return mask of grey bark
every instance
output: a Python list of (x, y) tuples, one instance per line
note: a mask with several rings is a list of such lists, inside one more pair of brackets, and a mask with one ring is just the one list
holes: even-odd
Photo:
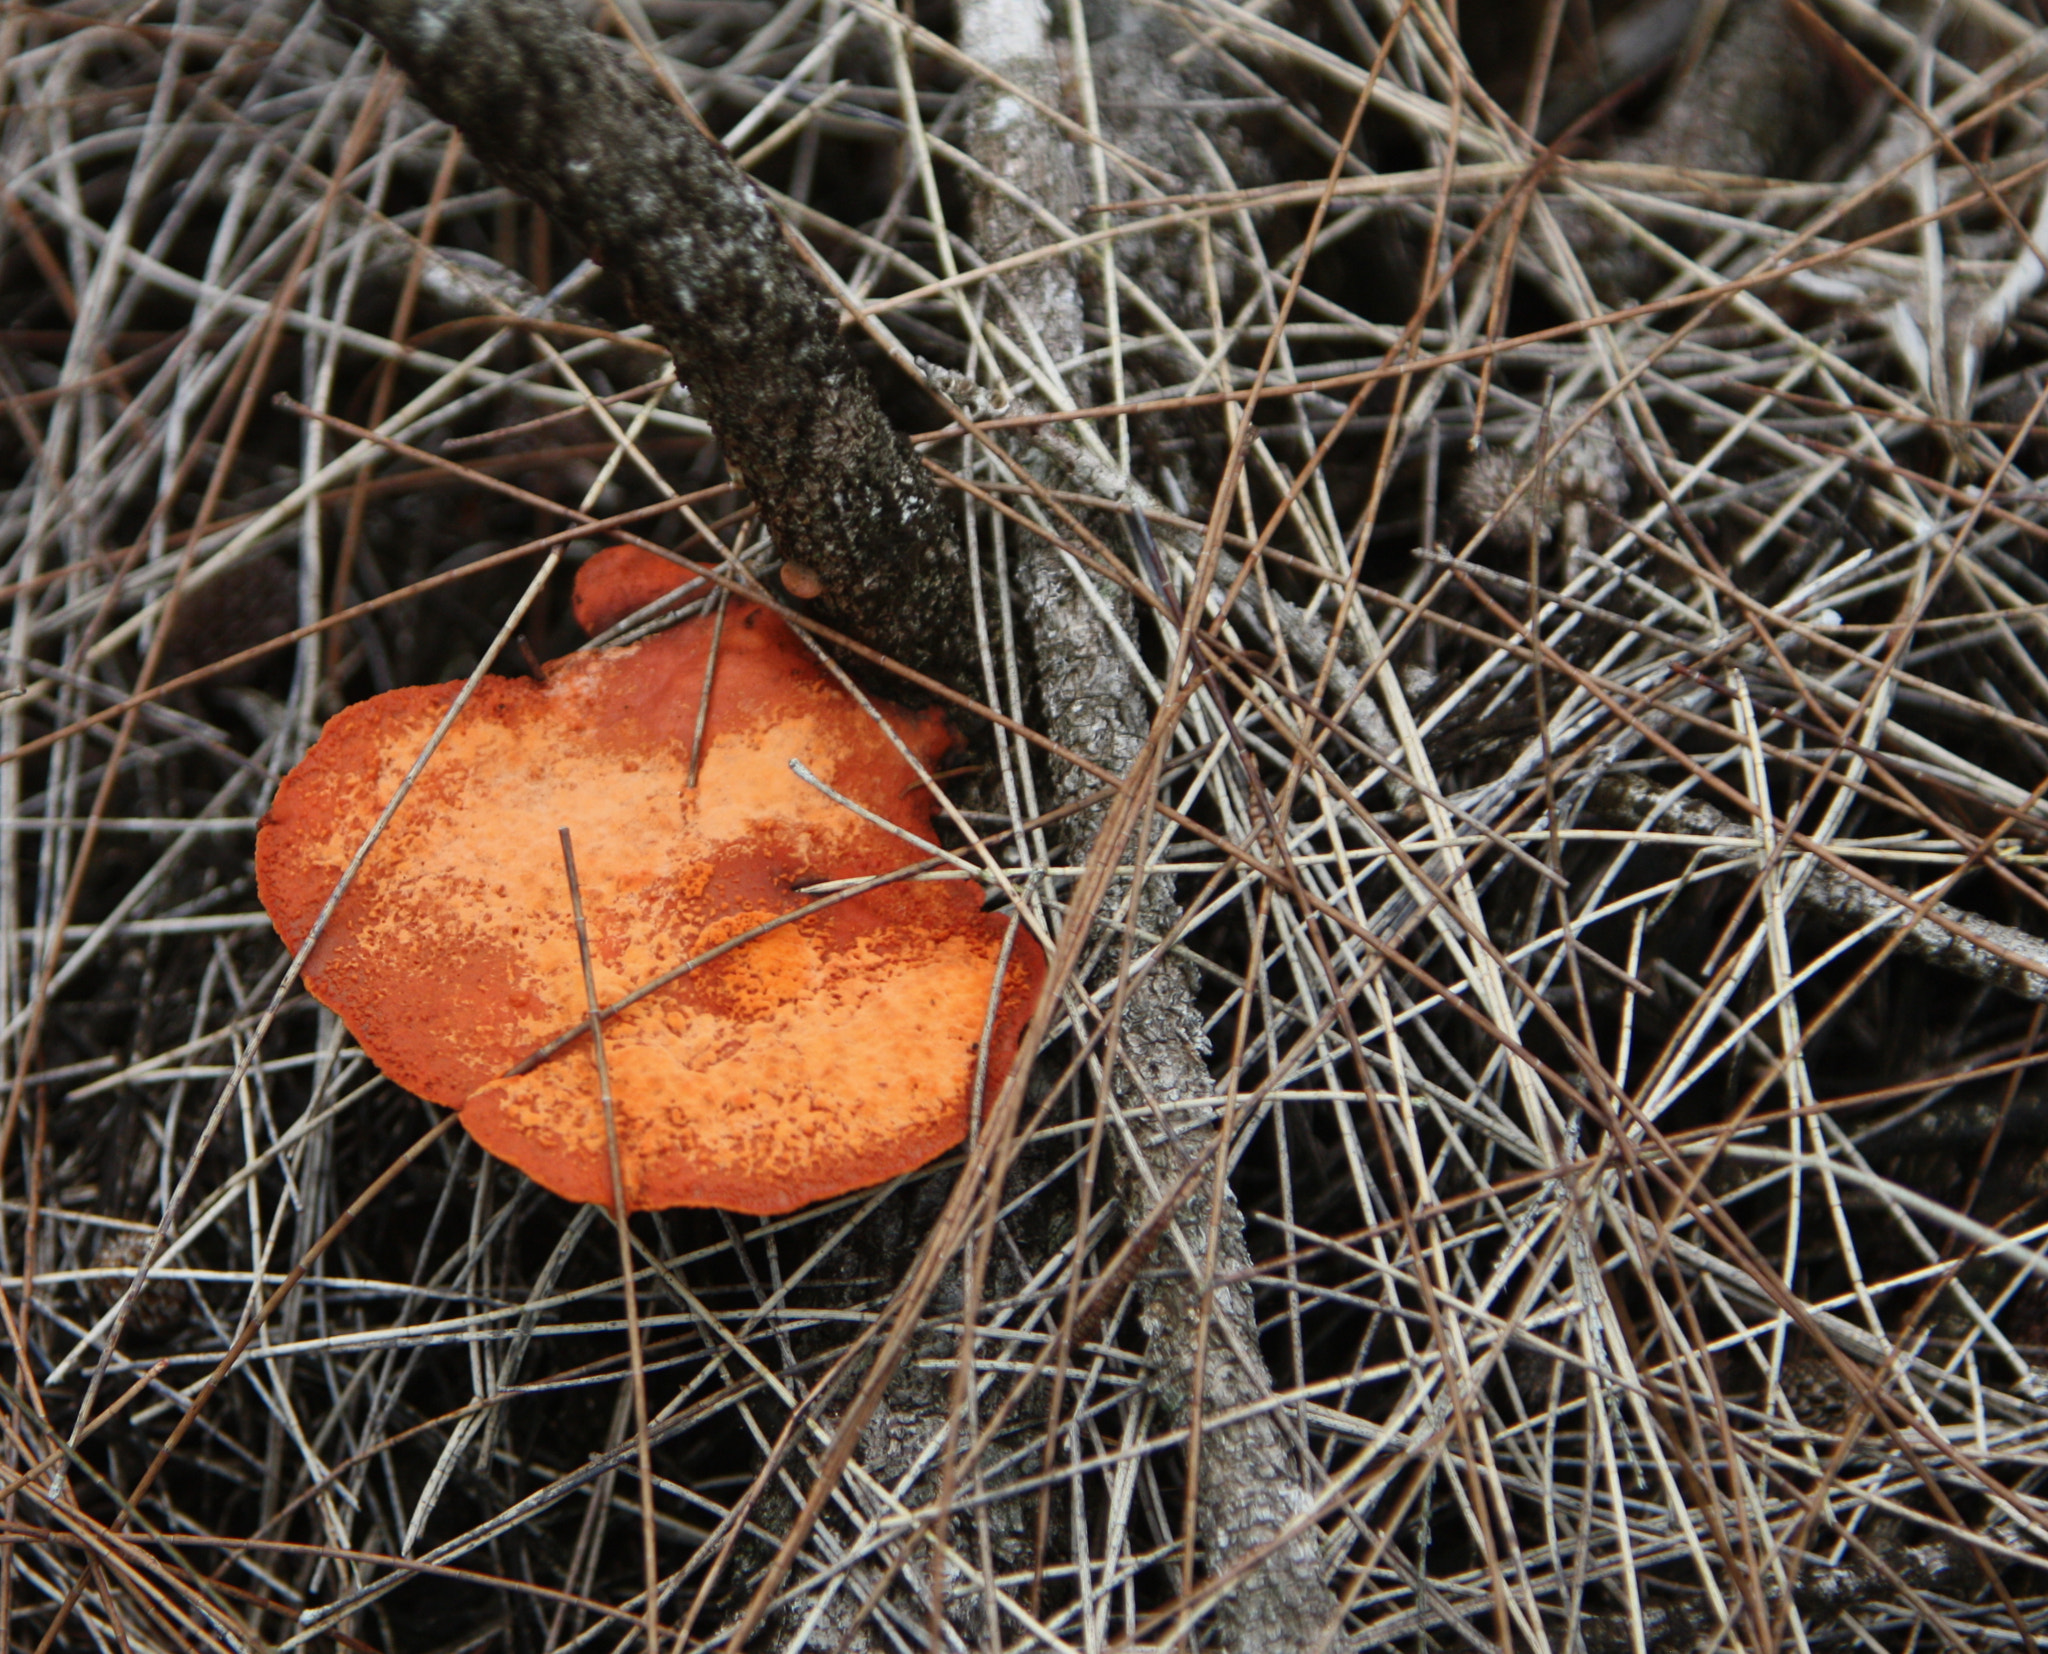
[[(1279, 1535), (1309, 1507), (1306, 1485), (1271, 1407), (1275, 1388), (1259, 1354), (1242, 1219), (1226, 1185), (1220, 1207), (1213, 1210), (1205, 1172), (1173, 1221), (1180, 1245), (1163, 1245), (1141, 1283), (1141, 1317), (1154, 1389), (1168, 1416), (1182, 1426), (1203, 1419), (1196, 1510), (1202, 1556), (1212, 1577), (1242, 1573), (1218, 1606), (1224, 1645), (1236, 1654), (1299, 1654), (1328, 1644), (1342, 1615), (1322, 1574), (1313, 1524), (1283, 1541)], [(1158, 1118), (1185, 1118), (1177, 1104), (1214, 1094), (1190, 967), (1168, 955), (1129, 983), (1118, 1028), (1117, 1104), (1135, 1132), (1135, 1146), (1113, 1137), (1115, 1190), (1128, 1232), (1142, 1230), (1219, 1124), (1214, 1119), (1174, 1132), (1155, 1125)], [(1021, 596), (1036, 649), (1047, 732), (1056, 742), (1116, 774), (1129, 775), (1140, 757), (1150, 720), (1107, 626), (1082, 596), (1074, 567), (1049, 550), (1018, 559)], [(1169, 881), (1154, 878), (1136, 891), (1134, 923), (1144, 933), (1169, 935), (1181, 917)], [(1100, 804), (1064, 822), (1063, 854), (1084, 860), (1108, 808)], [(1088, 774), (1068, 766), (1055, 774), (1055, 803), (1064, 803), (1095, 786)], [(1105, 916), (1116, 916), (1132, 898), (1127, 882), (1116, 882), (1104, 903)], [(1128, 598), (1104, 584), (1099, 592), (1122, 621), (1129, 621)], [(1203, 1280), (1210, 1225), (1216, 1225), (1215, 1282)], [(1208, 1422), (1241, 1411), (1231, 1423)]]
[(493, 176), (531, 200), (620, 282), (633, 313), (653, 328), (762, 513), (794, 591), (818, 590), (801, 608), (907, 666), (960, 689), (972, 688), (964, 565), (939, 491), (883, 416), (870, 384), (841, 339), (833, 306), (798, 258), (763, 195), (647, 76), (624, 62), (556, 0), (329, 0), (333, 10), (377, 37), (432, 111), (456, 126)]
[[(1155, 1395), (1176, 1424), (1199, 1425), (1196, 1533), (1209, 1576), (1227, 1582), (1215, 1613), (1222, 1645), (1236, 1654), (1298, 1654), (1329, 1645), (1341, 1628), (1341, 1611), (1323, 1576), (1315, 1524), (1287, 1533), (1311, 1506), (1308, 1480), (1273, 1412), (1274, 1385), (1259, 1352), (1242, 1219), (1226, 1184), (1212, 1205), (1213, 1179), (1203, 1170), (1141, 1282), (1140, 1312)], [(1214, 1095), (1192, 970), (1168, 955), (1125, 984), (1112, 1085), (1129, 1134), (1111, 1133), (1114, 1188), (1128, 1233), (1139, 1234), (1220, 1128), (1213, 1112), (1178, 1130), (1160, 1122), (1186, 1118), (1177, 1104)], [(1017, 557), (1019, 594), (1035, 652), (1046, 733), (1060, 745), (1119, 777), (1131, 777), (1141, 764), (1150, 725), (1148, 709), (1107, 621), (1082, 589), (1087, 579), (1116, 627), (1134, 628), (1132, 606), (1125, 592), (1088, 574), (1042, 539), (1028, 536)], [(1059, 213), (1082, 198), (1073, 153), (1063, 136), (1008, 94), (985, 93), (970, 127), (970, 149), (989, 171)], [(1057, 106), (1058, 82), (1042, 0), (962, 0), (961, 47), (1011, 83)], [(1073, 273), (1050, 259), (1009, 277), (1004, 302), (1057, 362), (1074, 358), (1082, 347), (1082, 308)], [(1040, 222), (1007, 197), (984, 190), (973, 203), (976, 244), (991, 259), (1048, 243)], [(1108, 926), (1129, 914), (1143, 933), (1170, 935), (1181, 917), (1170, 880), (1113, 881), (1099, 917)], [(1106, 802), (1068, 817), (1059, 828), (1063, 856), (1084, 862), (1110, 811)], [(1087, 771), (1055, 765), (1055, 804), (1065, 804), (1097, 787)], [(1102, 971), (1117, 971), (1121, 957), (1112, 937)]]

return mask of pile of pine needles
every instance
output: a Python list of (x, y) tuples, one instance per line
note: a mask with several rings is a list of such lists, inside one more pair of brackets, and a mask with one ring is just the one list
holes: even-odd
[[(888, 409), (958, 499), (992, 722), (954, 794), (1042, 936), (1098, 920), (1039, 1061), (1010, 1185), (927, 1300), (892, 1407), (841, 1428), (859, 1362), (960, 1162), (786, 1220), (676, 1211), (633, 1223), (645, 1350), (630, 1358), (611, 1222), (496, 1166), (379, 1074), (299, 984), (253, 895), (252, 836), (278, 781), (344, 704), (475, 670), (550, 548), (582, 557), (626, 531), (742, 572), (773, 560), (702, 419), (606, 279), (427, 115), (373, 41), (298, 0), (75, 0), (0, 9), (0, 1011), (6, 1105), (0, 1124), (0, 1614), (10, 1649), (711, 1647), (734, 1624), (775, 1649), (1267, 1647), (1226, 1605), (1288, 1543), (1308, 1541), (1334, 1649), (1993, 1648), (2048, 1636), (2048, 1028), (2048, 434), (2048, 42), (2031, 1), (1077, 0), (1056, 8), (1042, 97), (961, 51), (952, 14), (855, 0), (606, 0), (593, 25), (688, 97), (815, 252)], [(1174, 898), (1069, 913), (1078, 866), (1040, 729), (1056, 643), (1026, 623), (1017, 570), (1035, 556), (1081, 571), (1157, 741), (1124, 886)], [(1231, 1416), (1163, 1356), (1147, 1283), (1203, 1273), (1255, 1306), (1252, 1390), (1296, 1514), (1287, 1533), (1231, 1553), (1200, 1464)], [(1206, 1096), (1112, 1083), (1120, 1000), (1159, 971), (1184, 972), (1206, 1035)], [(1109, 1185), (1114, 1146), (1185, 1123), (1198, 1244)], [(1003, 97), (1070, 146), (1082, 199), (1047, 204), (987, 136)], [(540, 593), (502, 670), (574, 648), (564, 568)], [(1040, 275), (1080, 296), (1078, 344), (1038, 328)], [(1028, 245), (978, 245), (998, 198), (1042, 226)]]

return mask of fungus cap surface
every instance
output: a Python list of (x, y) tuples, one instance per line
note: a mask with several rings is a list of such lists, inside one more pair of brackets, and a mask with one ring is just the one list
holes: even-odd
[[(610, 1178), (593, 1048), (587, 1034), (524, 1076), (507, 1071), (587, 1016), (558, 828), (572, 831), (601, 1003), (607, 1005), (722, 942), (809, 904), (801, 887), (902, 869), (916, 852), (797, 778), (789, 761), (920, 838), (931, 835), (930, 797), (887, 737), (770, 611), (735, 602), (726, 614), (696, 788), (685, 783), (713, 625), (694, 620), (628, 648), (587, 652), (551, 665), (543, 682), (486, 678), (372, 853), (306, 965), (306, 982), (392, 1080), (453, 1109), (483, 1147), (570, 1199), (609, 1204)], [(965, 1137), (986, 1028), (992, 1028), (982, 1093), (1001, 1086), (1044, 971), (1042, 954), (1020, 933), (1002, 984), (995, 975), (1009, 922), (984, 912), (974, 882), (899, 880), (767, 931), (604, 1021), (629, 1209), (692, 1205), (774, 1214), (896, 1176), (946, 1151)], [(282, 787), (258, 837), (258, 892), (287, 946), (296, 949), (460, 686), (398, 689), (344, 710)], [(952, 740), (939, 714), (883, 709), (904, 745), (931, 766)]]
[(596, 553), (578, 571), (573, 588), (572, 613), (585, 635), (594, 637), (665, 595), (691, 582), (692, 576), (681, 564), (631, 544), (617, 544)]

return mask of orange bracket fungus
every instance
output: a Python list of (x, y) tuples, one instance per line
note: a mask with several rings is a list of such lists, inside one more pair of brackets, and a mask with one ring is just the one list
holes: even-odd
[[(983, 907), (974, 881), (921, 879), (901, 835), (930, 840), (933, 803), (902, 752), (772, 611), (739, 601), (629, 647), (588, 651), (547, 665), (543, 680), (486, 678), (349, 886), (305, 966), (306, 983), (394, 1082), (452, 1109), (481, 1146), (568, 1199), (610, 1205), (612, 1172), (559, 831), (572, 832), (598, 988), (628, 1209), (706, 1206), (770, 1215), (882, 1181), (921, 1165), (962, 1141), (977, 1097), (1001, 1086), (1045, 972), (1037, 944)], [(397, 689), (345, 709), (281, 786), (257, 842), (258, 893), (288, 949), (298, 949), (460, 685)], [(600, 628), (658, 596), (645, 561), (604, 554), (578, 578), (578, 618)], [(931, 767), (953, 740), (941, 715), (876, 704), (904, 748)], [(671, 588), (688, 576), (663, 564)]]

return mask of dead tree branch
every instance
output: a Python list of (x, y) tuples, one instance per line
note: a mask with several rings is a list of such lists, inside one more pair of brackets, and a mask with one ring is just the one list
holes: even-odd
[[(1300, 1522), (1312, 1502), (1300, 1465), (1273, 1411), (1274, 1383), (1259, 1352), (1243, 1221), (1228, 1185), (1203, 1172), (1172, 1221), (1168, 1245), (1142, 1280), (1141, 1311), (1155, 1396), (1195, 1433), (1197, 1535), (1210, 1576), (1228, 1581), (1216, 1614), (1230, 1654), (1294, 1654), (1329, 1645), (1343, 1618), (1320, 1568), (1318, 1528)], [(1161, 958), (1122, 986), (1111, 1083), (1126, 1130), (1111, 1132), (1116, 1195), (1128, 1233), (1147, 1231), (1222, 1125), (1211, 1110), (1187, 1125), (1183, 1107), (1214, 1093), (1192, 970), (1178, 958)], [(1047, 732), (1064, 748), (1140, 785), (1151, 722), (1143, 697), (1105, 614), (1129, 631), (1135, 623), (1128, 595), (1085, 571), (1044, 538), (1028, 537), (1018, 556), (1018, 583), (1036, 652)], [(1009, 92), (984, 91), (969, 133), (975, 159), (1031, 200), (1056, 206), (1081, 199), (1075, 159), (1066, 138)], [(1060, 81), (1041, 0), (967, 0), (960, 12), (961, 46), (1007, 84), (1055, 102)], [(1080, 291), (1069, 266), (1048, 258), (1005, 282), (1000, 324), (1014, 325), (1054, 365), (1079, 356), (1083, 342)], [(1170, 879), (1152, 877), (1114, 882), (1096, 922), (1171, 935), (1182, 917)], [(1052, 238), (1032, 214), (992, 190), (974, 199), (976, 242), (993, 259), (1045, 244)], [(1110, 811), (1100, 805), (1068, 817), (1061, 834), (1069, 859), (1085, 860)], [(1061, 765), (1053, 779), (1061, 803), (1093, 788), (1090, 775)], [(1121, 950), (1110, 940), (1102, 970), (1120, 970)], [(1148, 853), (1141, 841), (1130, 848), (1138, 866)]]
[[(1917, 920), (1913, 916), (1917, 904), (1903, 892), (1895, 896), (1831, 867), (1815, 864), (1792, 898), (1798, 906), (1836, 927), (1853, 930), (1875, 925), (1882, 936), (1899, 931), (1899, 951), (1956, 974), (1996, 986), (2029, 1001), (2048, 1000), (2048, 944), (2038, 937), (1938, 901)], [(1599, 815), (1627, 825), (1739, 840), (1750, 836), (1742, 824), (1711, 806), (1693, 799), (1672, 799), (1660, 789), (1634, 776), (1610, 776), (1594, 787), (1588, 801)]]
[(382, 42), (431, 110), (456, 126), (494, 177), (534, 202), (620, 281), (633, 312), (653, 328), (719, 439), (729, 464), (753, 494), (784, 563), (784, 587), (824, 622), (945, 683), (969, 686), (964, 569), (940, 494), (883, 416), (870, 384), (840, 338), (835, 312), (760, 192), (650, 77), (628, 67), (557, 0), (336, 0), (333, 9)]

